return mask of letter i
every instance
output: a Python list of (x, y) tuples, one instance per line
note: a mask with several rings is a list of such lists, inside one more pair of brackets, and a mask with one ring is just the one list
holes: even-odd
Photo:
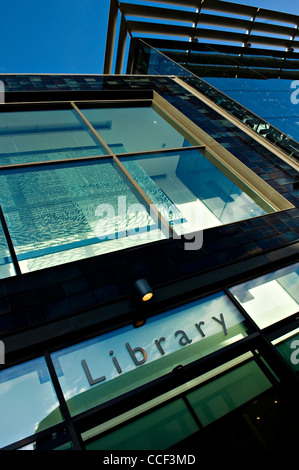
[[(113, 357), (112, 360), (114, 364), (116, 369), (119, 374), (122, 373), (122, 370), (120, 366), (116, 357)], [(114, 352), (112, 349), (109, 354), (112, 356), (113, 356)]]

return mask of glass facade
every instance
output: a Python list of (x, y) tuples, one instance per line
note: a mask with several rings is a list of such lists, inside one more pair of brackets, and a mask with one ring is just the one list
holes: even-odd
[[(122, 107), (87, 109), (80, 107), (85, 116), (92, 125), (99, 133), (114, 153), (136, 152), (185, 147), (190, 145), (188, 141), (151, 107)], [(110, 124), (104, 127), (105, 122)]]
[[(94, 137), (90, 131), (74, 110), (66, 109), (48, 110), (9, 112), (0, 112), (0, 142), (1, 150), (0, 165), (6, 165), (19, 164), (32, 162), (67, 159), (96, 155), (104, 155), (106, 151)], [(103, 126), (108, 125), (103, 122)]]
[[(49, 87), (69, 91), (72, 98), (74, 89), (109, 91), (106, 103), (94, 101), (62, 103), (42, 105), (23, 103), (5, 105), (2, 115), (13, 131), (3, 126), (3, 158), (0, 170), (0, 199), (3, 216), (0, 231), (0, 275), (3, 279), (0, 285), (0, 328), (7, 351), (6, 363), (1, 365), (0, 375), (1, 417), (0, 448), (13, 449), (125, 449), (195, 449), (201, 452), (266, 449), (295, 448), (299, 345), (297, 324), (298, 308), (298, 265), (296, 256), (299, 225), (297, 171), (243, 132), (169, 77), (48, 77), (10, 82), (14, 91), (23, 86)], [(113, 89), (129, 91), (139, 87), (139, 98), (147, 88), (154, 90), (191, 120), (265, 181), (270, 181), (273, 191), (286, 195), (287, 209), (273, 208), (267, 194), (242, 180), (219, 154), (213, 155), (176, 123), (166, 119), (153, 100), (114, 102), (107, 105)], [(134, 281), (144, 276), (154, 289), (153, 302), (141, 305), (133, 295)], [(202, 249), (188, 253), (178, 235), (191, 234), (203, 228), (206, 235)], [(139, 328), (132, 327), (139, 314), (146, 322)], [(94, 256), (128, 248), (135, 248), (98, 258)], [(193, 219), (191, 207), (201, 207)]]
[[(81, 434), (86, 449), (132, 450), (143, 449), (164, 449), (184, 443), (200, 442), (203, 447), (210, 446), (209, 433), (223, 435), (223, 444), (226, 440), (225, 434), (234, 441), (225, 444), (231, 448), (273, 448), (276, 438), (271, 433), (271, 427), (278, 424), (283, 415), (287, 423), (284, 438), (276, 444), (281, 446), (285, 439), (292, 443), (294, 424), (285, 398), (279, 387), (280, 379), (272, 370), (255, 346), (246, 346), (244, 355), (225, 360), (226, 352), (250, 339), (255, 326), (240, 311), (253, 294), (241, 284), (229, 289), (236, 298), (235, 303), (222, 291), (148, 318), (146, 324), (140, 328), (129, 326), (115, 330), (51, 353), (47, 360), (43, 357), (0, 371), (0, 411), (3, 425), (0, 440), (1, 448), (19, 441), (22, 449), (73, 449), (73, 444), (60, 410), (67, 406), (71, 417), (81, 417), (86, 413), (91, 413), (102, 405), (107, 409), (120, 397), (125, 397), (174, 373), (174, 369), (194, 366), (196, 370), (193, 380), (176, 382), (166, 393), (159, 394), (149, 402), (145, 400), (139, 407), (131, 400), (129, 410), (102, 421)], [(297, 295), (298, 263), (248, 282), (246, 286), (254, 289), (274, 281), (277, 285), (271, 289), (283, 303), (284, 308), (288, 307), (285, 296), (281, 297), (280, 286), (284, 288), (287, 295), (296, 301)], [(298, 329), (273, 341), (283, 360), (297, 372), (299, 360)], [(200, 359), (210, 359), (219, 351), (217, 366), (206, 372), (195, 366)], [(59, 382), (64, 398), (57, 399), (53, 380)], [(232, 427), (234, 422), (241, 431), (242, 438), (235, 435)], [(263, 305), (270, 296), (268, 291), (263, 294)], [(249, 310), (249, 316), (257, 323), (257, 318)], [(298, 309), (297, 302), (290, 312), (295, 313)], [(51, 376), (47, 365), (51, 364)], [(256, 306), (254, 311), (262, 310)]]
[[(136, 196), (130, 189), (111, 161), (102, 160), (98, 162), (74, 163), (70, 165), (48, 166), (7, 170), (0, 173), (0, 198), (14, 246), (23, 272), (35, 270), (78, 259), (103, 253), (143, 242), (133, 233), (136, 227), (146, 233), (153, 221), (145, 209), (127, 217), (127, 213), (119, 207), (121, 201), (128, 206), (140, 205)], [(160, 239), (159, 230), (151, 229), (151, 240)], [(133, 242), (129, 241), (131, 232)]]
[(299, 311), (299, 263), (288, 267), (243, 283), (230, 289), (231, 292), (246, 311), (260, 328), (263, 328), (273, 324)]
[[(293, 80), (281, 79), (270, 79), (266, 80), (258, 79), (226, 78), (206, 77), (206, 81), (260, 117), (298, 142), (299, 140), (299, 131), (298, 126), (299, 114), (296, 96), (296, 89), (292, 88)], [(264, 131), (266, 134), (266, 127)]]
[(195, 150), (189, 150), (179, 153), (170, 153), (166, 155), (160, 154), (126, 158), (123, 163), (130, 173), (153, 202), (159, 207), (164, 206), (166, 210), (164, 214), (172, 222), (174, 229), (186, 233), (253, 217), (275, 211), (271, 206), (254, 193), (225, 167), (219, 168), (212, 163), (212, 155), (205, 151)]
[[(33, 271), (72, 261), (163, 239), (176, 235), (200, 232), (204, 229), (266, 214), (274, 209), (206, 150), (193, 150), (184, 130), (178, 124), (172, 125), (150, 105), (145, 106), (114, 105), (102, 107), (93, 102), (72, 109), (57, 109), (21, 111), (0, 113), (0, 137), (3, 141), (2, 167), (0, 171), (0, 202), (21, 273)], [(0, 273), (3, 278), (14, 274), (11, 264), (4, 248)], [(171, 153), (171, 148), (182, 149)], [(151, 150), (160, 153), (150, 154)]]
[(247, 326), (245, 321), (236, 308), (222, 292), (196, 302), (186, 305), (149, 319), (143, 327), (137, 330), (132, 326), (93, 339), (53, 354), (52, 358), (57, 372), (60, 377), (60, 383), (69, 407), (72, 414), (77, 414), (90, 408), (131, 390), (172, 371), (177, 364), (183, 365), (237, 341), (246, 336)]
[[(275, 393), (273, 399), (273, 386), (270, 381), (254, 360), (249, 360), (236, 367), (227, 370), (225, 375), (216, 375), (209, 381), (188, 391), (188, 383), (186, 387), (187, 391), (175, 399), (155, 408), (152, 404), (148, 404), (148, 411), (136, 419), (130, 421), (127, 416), (120, 420), (118, 426), (112, 427), (108, 430), (103, 426), (85, 433), (83, 437), (86, 442), (86, 450), (147, 450), (154, 449), (159, 450), (168, 449), (181, 442), (181, 446), (177, 449), (195, 448), (199, 451), (211, 451), (215, 445), (215, 438), (219, 439), (219, 447), (223, 449), (228, 448), (237, 450), (254, 449), (271, 449), (271, 442), (263, 441), (264, 437), (259, 434), (259, 422), (262, 418), (264, 426), (271, 426), (271, 421), (267, 415), (267, 405), (275, 423), (279, 419), (276, 415), (279, 394)], [(233, 421), (237, 428), (234, 433), (228, 424)], [(291, 442), (292, 438), (289, 430), (286, 437)], [(226, 427), (227, 437), (223, 433), (222, 427)]]
[(54, 415), (52, 413), (52, 425), (62, 421), (58, 400), (52, 384), (44, 358), (39, 358), (0, 372), (0, 394), (1, 398), (0, 405), (1, 422), (2, 424), (0, 434), (1, 447), (3, 447), (31, 435), (36, 431), (38, 423), (55, 410)]
[[(251, 79), (243, 79), (239, 77), (234, 79), (225, 77), (218, 68), (211, 77), (199, 78), (206, 75), (197, 72), (195, 68), (186, 63), (180, 64), (176, 62), (144, 42), (140, 40), (138, 58), (135, 64), (134, 72), (152, 75), (175, 75), (205, 95), (217, 105), (227, 111), (259, 135), (277, 146), (288, 154), (298, 159), (299, 155), (298, 132), (297, 126), (298, 114), (296, 106), (297, 96), (296, 89), (292, 89), (292, 80), (263, 80), (263, 75), (254, 73)], [(250, 88), (254, 88), (254, 99), (250, 99), (250, 92)], [(293, 90), (296, 94), (293, 97), (293, 103), (291, 94)], [(192, 54), (188, 54), (188, 59), (192, 58)]]

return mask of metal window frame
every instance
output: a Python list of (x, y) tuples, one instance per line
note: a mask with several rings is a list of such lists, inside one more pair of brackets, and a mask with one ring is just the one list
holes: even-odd
[[(81, 162), (96, 161), (111, 159), (114, 165), (120, 173), (126, 183), (136, 192), (139, 199), (144, 203), (147, 208), (151, 208), (163, 228), (170, 237), (174, 236), (174, 229), (161, 213), (124, 166), (121, 160), (128, 156), (137, 156), (147, 154), (163, 153), (163, 149), (145, 152), (131, 152), (127, 154), (115, 154), (81, 111), (80, 106), (86, 105), (91, 107), (117, 105), (127, 106), (133, 104), (150, 106), (157, 112), (173, 127), (192, 143), (193, 147), (186, 147), (178, 149), (167, 149), (167, 152), (174, 151), (187, 151), (193, 149), (202, 150), (207, 157), (216, 166), (225, 170), (242, 185), (242, 182), (277, 211), (293, 208), (294, 206), (234, 156), (156, 92), (153, 92), (152, 99), (131, 101), (131, 100), (88, 100), (56, 102), (58, 101), (27, 103), (10, 103), (1, 108), (1, 112), (13, 112), (31, 110), (47, 110), (64, 109), (71, 109), (77, 114), (78, 118), (107, 152), (103, 155), (36, 162), (0, 166), (0, 171), (27, 168), (66, 164), (70, 165)], [(0, 210), (0, 217), (7, 242), (17, 277), (22, 274), (17, 255), (16, 255), (4, 214)]]

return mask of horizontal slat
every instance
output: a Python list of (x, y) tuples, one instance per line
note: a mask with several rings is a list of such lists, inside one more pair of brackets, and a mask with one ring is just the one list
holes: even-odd
[(145, 33), (150, 34), (162, 34), (176, 36), (183, 36), (190, 37), (195, 29), (191, 27), (172, 25), (146, 22), (132, 21), (127, 21), (128, 27), (131, 32)]
[(121, 7), (125, 15), (141, 17), (150, 19), (151, 18), (159, 19), (163, 20), (180, 21), (193, 23), (196, 21), (197, 15), (195, 12), (186, 11), (182, 10), (175, 10), (166, 8), (152, 7), (142, 5), (138, 5), (126, 3), (121, 3)]
[(203, 0), (202, 4), (202, 9), (208, 9), (206, 10), (216, 11), (224, 13), (230, 13), (239, 15), (244, 16), (253, 17), (256, 13), (258, 9), (255, 7), (228, 2), (224, 1), (214, 0)]
[[(287, 39), (282, 39), (270, 37), (254, 35), (250, 35), (249, 42), (255, 44), (265, 45), (279, 47), (283, 47), (287, 48), (291, 45), (291, 41)], [(296, 42), (294, 42), (292, 46), (292, 47), (296, 47)]]
[[(252, 22), (252, 21), (201, 13), (198, 19), (198, 25), (201, 26), (209, 26), (208, 25), (248, 31), (252, 26), (252, 32), (263, 32), (273, 34), (285, 35), (288, 39), (296, 32), (295, 28), (259, 22)], [(122, 4), (124, 13), (127, 15), (143, 17), (149, 19), (153, 18), (163, 20), (183, 21), (193, 23), (195, 23), (197, 15), (194, 13), (185, 11), (173, 10), (165, 8), (149, 7), (125, 3)], [(139, 32), (148, 32), (145, 25), (138, 25), (137, 27), (138, 22), (133, 22), (131, 27), (133, 28), (132, 31)], [(273, 38), (279, 42), (274, 44), (280, 46), (285, 39)], [(189, 31), (187, 35), (182, 29), (177, 36), (182, 36), (189, 35)], [(256, 42), (262, 44), (274, 45), (270, 40), (266, 42)], [(239, 42), (238, 38), (235, 38), (235, 42)], [(227, 33), (227, 31), (219, 31), (221, 32)], [(169, 34), (173, 34), (172, 30)], [(160, 32), (159, 34), (165, 34)]]
[[(269, 10), (261, 8), (260, 8), (257, 15), (257, 18), (263, 19), (267, 19), (269, 20), (297, 25), (299, 24), (299, 16), (281, 12)], [(282, 7), (283, 9), (283, 4)]]
[(197, 9), (199, 4), (199, 1), (201, 0), (151, 0), (151, 2), (155, 2), (161, 4), (167, 4), (176, 5), (184, 7), (189, 7)]
[(282, 35), (291, 36), (295, 33), (296, 29), (293, 27), (289, 27), (278, 25), (277, 25), (255, 21), (253, 25), (252, 31), (266, 32), (269, 33)]
[(254, 6), (242, 5), (232, 2), (228, 2), (221, 0), (203, 0), (202, 4), (199, 0), (150, 0), (153, 2), (180, 6), (185, 7), (192, 7), (197, 9), (201, 3), (201, 9), (204, 10), (216, 11), (222, 13), (230, 13), (233, 15), (252, 17), (256, 17), (260, 19), (270, 20), (280, 22), (287, 23), (295, 25), (299, 25), (299, 16), (287, 13), (260, 8)]
[[(199, 27), (194, 32), (194, 28), (190, 27), (164, 24), (159, 24), (140, 21), (128, 21), (128, 26), (131, 32), (151, 34), (156, 34), (189, 37), (195, 32), (195, 37), (199, 39), (205, 39), (221, 41), (227, 41), (242, 44), (248, 41), (253, 44), (265, 45), (270, 46), (286, 48), (291, 45), (291, 41), (288, 39), (275, 38), (266, 36), (250, 35), (249, 39), (247, 34), (238, 33), (218, 30), (208, 29)], [(298, 47), (298, 42), (294, 41), (291, 47)]]
[(215, 26), (233, 28), (246, 30), (250, 27), (251, 23), (251, 21), (249, 20), (245, 20), (233, 18), (207, 14), (203, 13), (201, 13), (198, 20), (198, 24), (211, 25)]
[(228, 32), (226, 31), (220, 31), (209, 29), (197, 28), (197, 30), (195, 36), (199, 39), (205, 39), (216, 40), (234, 42), (243, 44), (247, 39), (247, 35), (245, 34)]

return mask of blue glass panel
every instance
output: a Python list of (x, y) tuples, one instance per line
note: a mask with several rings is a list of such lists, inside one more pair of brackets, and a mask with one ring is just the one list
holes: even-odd
[(299, 263), (290, 266), (259, 277), (238, 285), (230, 289), (232, 293), (238, 301), (260, 328), (264, 328), (293, 314), (299, 312)]
[(247, 108), (298, 142), (299, 140), (299, 105), (296, 103), (297, 99), (292, 101), (292, 93), (298, 98), (298, 94), (295, 88), (292, 88), (292, 80), (282, 79), (270, 79), (264, 80), (254, 79), (205, 77), (205, 80)]
[(117, 153), (156, 150), (191, 146), (189, 142), (159, 114), (152, 107), (123, 107), (121, 108), (111, 108), (81, 109), (85, 116), (112, 150)]
[[(154, 204), (161, 208), (161, 212), (172, 221), (175, 230), (180, 228), (185, 233), (262, 215), (273, 210), (268, 204), (238, 180), (224, 168), (220, 170), (200, 150), (186, 150), (179, 153), (175, 152), (137, 157), (126, 157), (122, 159), (123, 164), (129, 171)], [(162, 206), (171, 213), (165, 214)]]
[(41, 161), (56, 160), (106, 154), (107, 153), (80, 119), (74, 110), (43, 110), (39, 111), (5, 112), (0, 113), (0, 165), (5, 165)]
[(88, 162), (16, 169), (2, 171), (0, 175), (0, 200), (15, 249), (23, 272), (63, 263), (155, 240), (161, 235), (153, 220), (114, 167), (111, 160), (104, 159), (99, 162)]
[(51, 413), (52, 419), (51, 424), (53, 425), (62, 421), (62, 417), (58, 406), (58, 402), (49, 374), (44, 358), (39, 358), (8, 369), (0, 371), (0, 394), (1, 398), (0, 403), (1, 424), (0, 431), (0, 447), (3, 447), (28, 436), (34, 434), (39, 423), (47, 416)]

